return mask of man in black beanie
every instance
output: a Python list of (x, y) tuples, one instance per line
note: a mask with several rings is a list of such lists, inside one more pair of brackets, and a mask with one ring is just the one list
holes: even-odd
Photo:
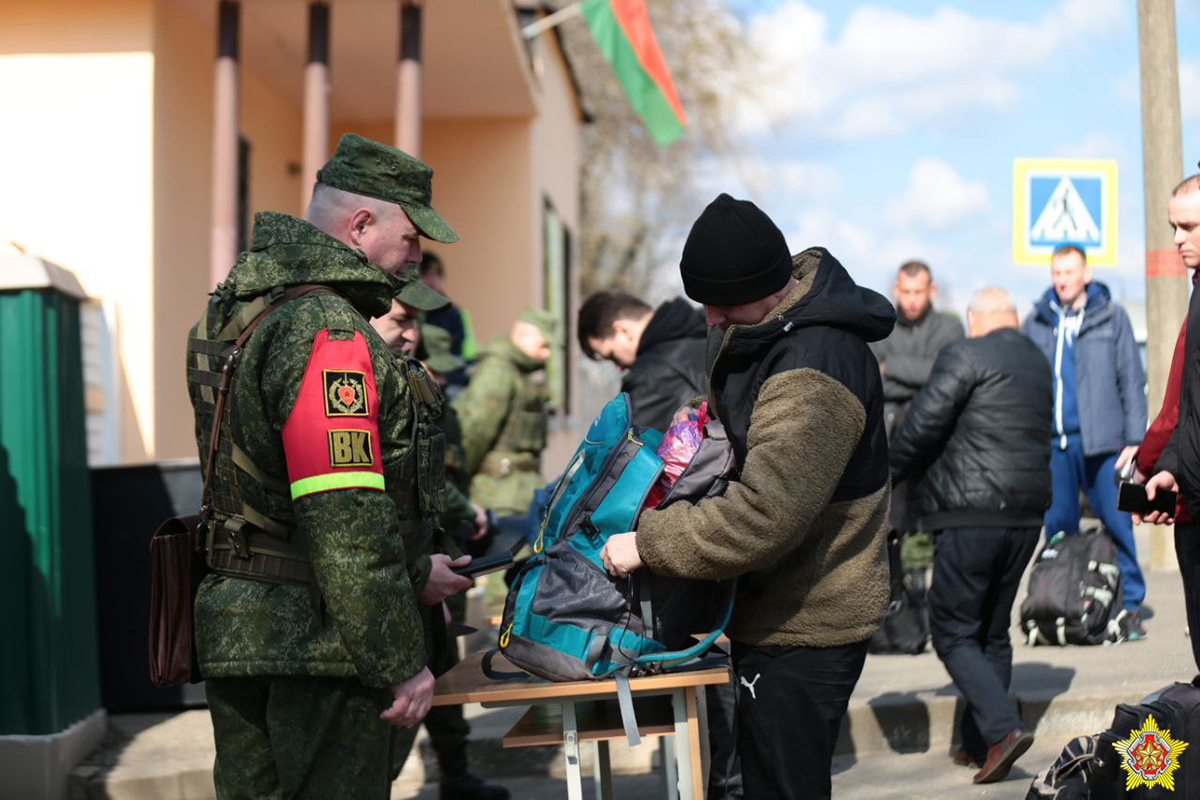
[(886, 539), (890, 493), (882, 387), (878, 364), (866, 343), (886, 338), (896, 321), (891, 304), (879, 294), (857, 286), (839, 262), (822, 247), (791, 256), (782, 233), (756, 205), (722, 194), (705, 209), (690, 231), (679, 266), (687, 296), (705, 305), (710, 334), (721, 338), (709, 371), (709, 405), (723, 423), (734, 447), (740, 474), (722, 496), (642, 514), (637, 532), (611, 537), (602, 555), (609, 570), (621, 577), (642, 566), (660, 574), (707, 580), (739, 578), (737, 599), (728, 632), (739, 689), (738, 740), (745, 796), (756, 798), (828, 798), (831, 762), (840, 724), (866, 658), (868, 641), (880, 625), (890, 597)]

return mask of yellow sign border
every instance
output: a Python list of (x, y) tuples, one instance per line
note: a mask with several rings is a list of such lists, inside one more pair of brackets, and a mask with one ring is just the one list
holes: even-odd
[(1032, 173), (1054, 172), (1069, 175), (1084, 175), (1101, 178), (1103, 182), (1102, 211), (1103, 239), (1101, 247), (1088, 250), (1087, 255), (1089, 265), (1117, 266), (1118, 180), (1117, 161), (1112, 159), (1034, 158), (1015, 158), (1013, 164), (1012, 258), (1015, 264), (1045, 266), (1050, 263), (1051, 247), (1034, 247), (1029, 244), (1026, 223), (1029, 213), (1028, 180)]

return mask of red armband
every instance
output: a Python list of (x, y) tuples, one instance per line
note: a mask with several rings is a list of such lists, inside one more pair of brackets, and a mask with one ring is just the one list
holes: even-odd
[(340, 489), (357, 488), (383, 491), (385, 487), (378, 436), (377, 392), (370, 355), (363, 335), (357, 332), (351, 340), (330, 340), (326, 329), (316, 336), (298, 396), (282, 432), (292, 500), (311, 494)]

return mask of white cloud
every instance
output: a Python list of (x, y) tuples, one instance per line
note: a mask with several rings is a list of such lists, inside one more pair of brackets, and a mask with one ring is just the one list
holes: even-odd
[(1110, 158), (1119, 159), (1125, 154), (1125, 148), (1119, 137), (1110, 132), (1097, 130), (1087, 133), (1082, 140), (1058, 148), (1056, 155), (1068, 158)]
[(800, 125), (818, 135), (848, 140), (899, 132), (980, 109), (1011, 107), (1019, 98), (1018, 74), (1034, 68), (1068, 44), (1087, 36), (1102, 35), (1128, 22), (1129, 9), (1119, 0), (1066, 0), (1034, 22), (1018, 22), (977, 16), (945, 5), (928, 16), (916, 16), (892, 9), (867, 6), (855, 9), (836, 38), (829, 35), (827, 17), (799, 0), (792, 0), (751, 20), (748, 45), (761, 57), (763, 76), (757, 91), (744, 100), (740, 115), (745, 133), (761, 132), (767, 128)]
[(1197, 95), (1200, 91), (1200, 62), (1184, 60), (1179, 63), (1181, 115), (1186, 120), (1193, 120), (1200, 119), (1200, 99)]
[(724, 192), (750, 199), (763, 206), (766, 201), (782, 201), (793, 205), (828, 201), (840, 191), (843, 182), (841, 173), (832, 165), (821, 162), (790, 158), (772, 158), (759, 155), (736, 155), (703, 163), (698, 181), (702, 195)]
[(925, 259), (935, 266), (948, 260), (948, 252), (944, 248), (931, 245), (920, 237), (909, 234), (899, 234), (849, 220), (827, 209), (814, 209), (796, 215), (791, 226), (784, 225), (785, 219), (780, 221), (790, 248), (794, 253), (814, 245), (824, 247), (839, 259), (858, 283), (889, 295), (896, 269), (905, 261), (916, 258)]
[(898, 228), (919, 228), (933, 230), (943, 229), (988, 209), (989, 201), (987, 189), (983, 181), (967, 181), (950, 164), (935, 158), (920, 159), (913, 167), (907, 187), (901, 195), (890, 201), (885, 212), (885, 221)]

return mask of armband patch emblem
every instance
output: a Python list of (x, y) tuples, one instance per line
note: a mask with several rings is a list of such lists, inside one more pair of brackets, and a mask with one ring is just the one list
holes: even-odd
[(323, 370), (323, 380), (326, 417), (350, 416), (368, 416), (369, 410), (363, 372), (351, 370)]
[(329, 460), (330, 466), (335, 468), (373, 466), (375, 462), (371, 441), (371, 435), (369, 431), (354, 429), (334, 429), (327, 432), (329, 451)]

